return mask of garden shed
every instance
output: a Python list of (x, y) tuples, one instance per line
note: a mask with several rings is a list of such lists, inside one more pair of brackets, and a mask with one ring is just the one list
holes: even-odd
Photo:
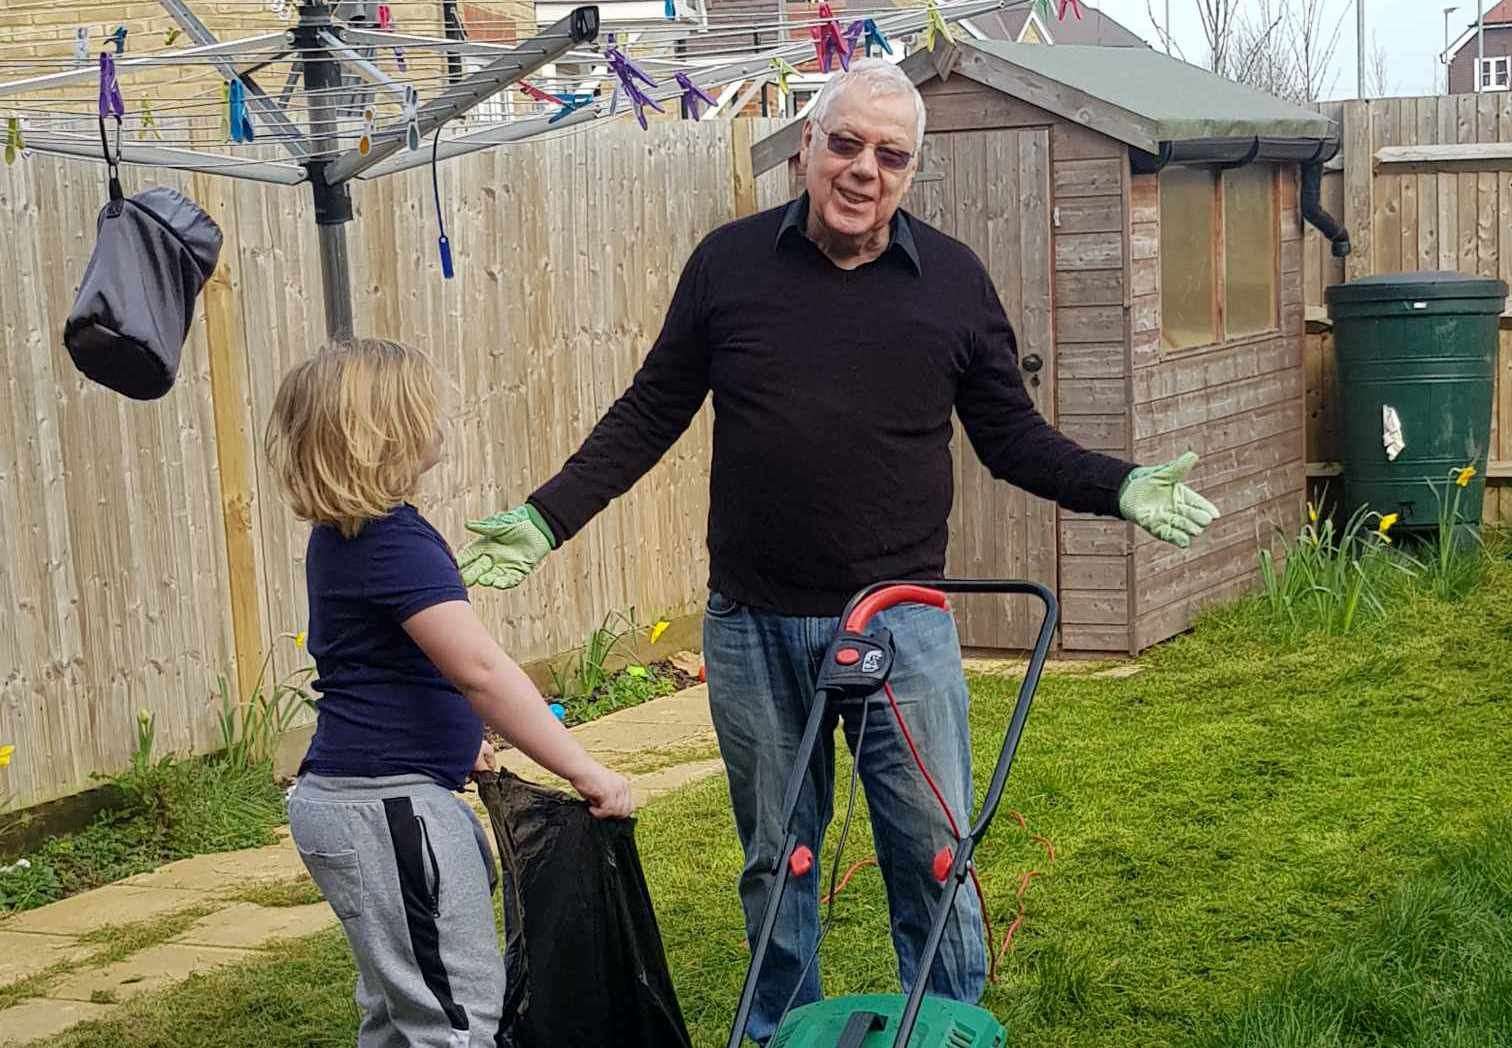
[[(1034, 578), (1056, 589), (1062, 605), (1059, 647), (1065, 653), (1134, 653), (1185, 630), (1203, 604), (1237, 595), (1256, 581), (1257, 549), (1277, 526), (1295, 527), (1305, 498), (1302, 238), (1304, 217), (1347, 253), (1348, 236), (1316, 202), (1322, 166), (1339, 148), (1339, 129), (1330, 119), (1151, 50), (962, 40), (903, 60), (928, 105), (928, 133), (907, 210), (970, 245), (988, 266), (1015, 330), (1025, 380), (1041, 411), (1078, 442), (1144, 463), (1165, 461), (1190, 448), (1202, 457), (1191, 480), (1224, 514), (1188, 552), (1161, 543), (1126, 523), (1072, 514), (990, 479), (958, 433), (949, 571), (954, 575)], [(963, 643), (971, 649), (1023, 649), (1032, 645), (1034, 609), (983, 604), (959, 608)], [(756, 176), (786, 163), (799, 185), (800, 120), (754, 144), (751, 163)]]

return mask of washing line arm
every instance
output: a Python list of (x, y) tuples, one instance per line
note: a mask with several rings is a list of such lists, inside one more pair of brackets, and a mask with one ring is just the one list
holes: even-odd
[[(423, 137), (544, 66), (555, 61), (575, 46), (596, 38), (599, 25), (599, 12), (596, 6), (579, 7), (540, 34), (522, 43), (509, 54), (501, 57), (479, 71), (452, 85), (438, 97), (418, 110), (416, 117), (420, 133)], [(405, 129), (402, 124), (384, 129), (386, 134), (373, 143), (365, 156), (355, 148), (344, 153), (327, 166), (324, 177), (332, 186), (347, 181), (377, 165), (405, 146)]]
[[(297, 159), (305, 159), (310, 153), (302, 131), (288, 118), (283, 108), (266, 94), (253, 78), (240, 75), (233, 62), (216, 54), (210, 54), (211, 62), (226, 80), (242, 80), (247, 95), (246, 104), (272, 128), (274, 139), (287, 151)], [(185, 0), (160, 0), (161, 4), (192, 42), (201, 47), (211, 47), (219, 42), (215, 36), (190, 10)]]

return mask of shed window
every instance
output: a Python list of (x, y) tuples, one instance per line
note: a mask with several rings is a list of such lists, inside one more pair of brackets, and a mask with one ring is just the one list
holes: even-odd
[(1163, 346), (1174, 349), (1192, 348), (1276, 329), (1278, 314), (1277, 295), (1279, 255), (1275, 168), (1268, 165), (1251, 165), (1222, 172), (1205, 168), (1171, 167), (1159, 175), (1161, 230), (1161, 322)]
[(1212, 170), (1178, 167), (1165, 170), (1159, 175), (1161, 234), (1161, 318), (1163, 343), (1172, 349), (1210, 344), (1216, 341), (1215, 270), (1212, 247), (1216, 242), (1216, 177)]
[(1277, 327), (1277, 289), (1278, 227), (1274, 186), (1274, 170), (1268, 166), (1253, 165), (1223, 172), (1223, 193), (1225, 269), (1225, 331), (1230, 338), (1270, 331)]

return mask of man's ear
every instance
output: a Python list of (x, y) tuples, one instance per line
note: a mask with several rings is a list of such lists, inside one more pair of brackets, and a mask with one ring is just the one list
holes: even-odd
[(814, 124), (810, 121), (806, 121), (801, 132), (800, 148), (798, 156), (799, 170), (803, 172), (806, 168), (812, 142)]

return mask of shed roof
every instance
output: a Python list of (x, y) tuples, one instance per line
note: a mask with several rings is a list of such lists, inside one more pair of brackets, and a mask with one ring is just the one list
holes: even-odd
[[(1155, 142), (1224, 138), (1328, 138), (1333, 131), (1332, 122), (1322, 114), (1282, 100), (1149, 48), (1114, 48), (1072, 45), (1041, 46), (983, 39), (971, 45), (1015, 67), (1132, 115)], [(1148, 149), (1148, 143), (1112, 133), (1133, 146)]]
[[(1151, 155), (1174, 143), (1198, 143), (1206, 153), (1214, 142), (1338, 143), (1338, 127), (1324, 115), (1233, 82), (1149, 48), (1020, 44), (998, 41), (961, 39), (944, 51), (913, 53), (899, 65), (915, 84), (922, 84), (946, 68)], [(801, 143), (802, 120), (795, 120), (753, 145), (753, 172), (759, 174), (797, 154)]]

